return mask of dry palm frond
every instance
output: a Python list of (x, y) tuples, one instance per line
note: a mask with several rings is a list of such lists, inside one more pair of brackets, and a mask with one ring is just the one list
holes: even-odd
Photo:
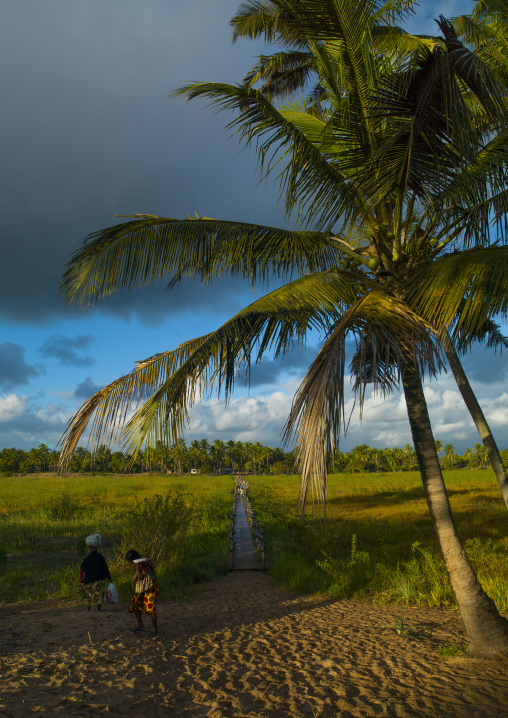
[[(154, 447), (158, 442), (174, 443), (180, 436), (188, 415), (188, 408), (192, 406), (196, 398), (210, 394), (216, 386), (219, 395), (222, 390), (227, 401), (240, 368), (244, 367), (248, 375), (251, 360), (258, 361), (269, 348), (276, 356), (282, 355), (296, 342), (303, 341), (309, 328), (326, 331), (334, 314), (341, 312), (355, 299), (356, 286), (361, 278), (343, 271), (340, 276), (333, 270), (298, 279), (261, 298), (240, 312), (214, 332), (181, 345), (177, 350), (163, 353), (138, 363), (134, 371), (109, 385), (89, 399), (71, 420), (63, 437), (62, 464), (67, 462), (93, 416), (91, 431), (93, 446), (122, 437), (131, 451), (136, 452), (145, 442)], [(133, 404), (138, 407), (135, 414), (125, 423)]]
[[(359, 365), (367, 359), (365, 352), (362, 359), (361, 344), (365, 343), (374, 347), (380, 355), (388, 349), (400, 357), (406, 354), (414, 355), (420, 367), (434, 373), (442, 366), (437, 342), (432, 328), (402, 302), (380, 290), (373, 290), (353, 303), (333, 329), (325, 344), (312, 364), (295, 397), (289, 418), (284, 431), (285, 441), (296, 435), (301, 473), (300, 505), (302, 520), (305, 514), (309, 482), (313, 476), (313, 492), (319, 504), (325, 506), (327, 491), (327, 458), (331, 449), (335, 447), (344, 426), (344, 383), (346, 360), (346, 338), (353, 333), (357, 343)], [(368, 378), (367, 365), (359, 369), (360, 377)], [(357, 384), (361, 408), (363, 397), (361, 384)], [(386, 381), (391, 384), (392, 378), (386, 365), (387, 374)], [(376, 378), (382, 379), (376, 372)]]

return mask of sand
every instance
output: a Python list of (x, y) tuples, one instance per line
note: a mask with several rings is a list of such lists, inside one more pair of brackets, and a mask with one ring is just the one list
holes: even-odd
[(382, 626), (396, 622), (399, 608), (303, 596), (277, 590), (263, 572), (238, 571), (212, 581), (186, 602), (160, 601), (158, 638), (131, 632), (135, 618), (126, 612), (127, 604), (106, 605), (103, 611), (88, 613), (83, 604), (51, 601), (3, 605), (0, 632), (0, 716), (54, 715), (87, 717), (103, 713), (132, 716), (198, 716), (246, 718), (289, 716), (315, 718), (322, 715), (346, 718), (382, 716), (436, 718), (484, 718), (508, 716), (508, 679), (505, 662), (478, 660), (461, 656), (443, 657), (437, 651), (442, 644), (460, 646), (466, 638), (458, 612), (411, 608), (405, 610), (410, 632), (405, 638)]

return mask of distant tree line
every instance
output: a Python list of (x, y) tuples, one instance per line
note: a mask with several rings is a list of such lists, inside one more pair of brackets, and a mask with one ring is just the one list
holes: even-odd
[[(74, 453), (68, 472), (117, 473), (168, 472), (180, 474), (196, 471), (203, 474), (230, 472), (256, 474), (265, 473), (297, 473), (296, 457), (293, 451), (285, 452), (280, 447), (273, 448), (259, 443), (216, 440), (210, 443), (205, 439), (191, 441), (189, 445), (182, 439), (170, 447), (159, 444), (155, 450), (140, 451), (133, 461), (131, 456), (120, 451), (113, 451), (102, 444), (94, 454), (84, 447), (78, 447)], [(362, 443), (348, 452), (335, 451), (328, 468), (330, 473), (381, 472), (418, 470), (416, 456), (412, 446), (377, 449)], [(14, 448), (6, 448), (0, 451), (0, 472), (5, 474), (58, 471), (60, 452), (42, 444), (27, 451)], [(484, 446), (478, 443), (472, 448), (467, 448), (462, 455), (458, 454), (451, 443), (445, 444), (438, 440), (436, 446), (442, 467), (446, 469), (459, 468), (481, 469), (489, 467), (489, 463)], [(508, 466), (508, 448), (500, 452), (504, 462)]]

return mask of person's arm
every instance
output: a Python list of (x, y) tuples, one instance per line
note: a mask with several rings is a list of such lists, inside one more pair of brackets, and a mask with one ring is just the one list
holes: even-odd
[(79, 582), (82, 583), (84, 582), (86, 565), (87, 563), (86, 559), (88, 557), (85, 557), (85, 558), (82, 562), (80, 568), (80, 573)]

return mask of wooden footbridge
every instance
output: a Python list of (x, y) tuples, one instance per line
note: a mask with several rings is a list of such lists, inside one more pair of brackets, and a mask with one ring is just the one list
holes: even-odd
[(231, 570), (262, 570), (266, 568), (263, 531), (260, 526), (247, 494), (249, 483), (240, 477), (236, 477), (230, 533), (229, 564)]

